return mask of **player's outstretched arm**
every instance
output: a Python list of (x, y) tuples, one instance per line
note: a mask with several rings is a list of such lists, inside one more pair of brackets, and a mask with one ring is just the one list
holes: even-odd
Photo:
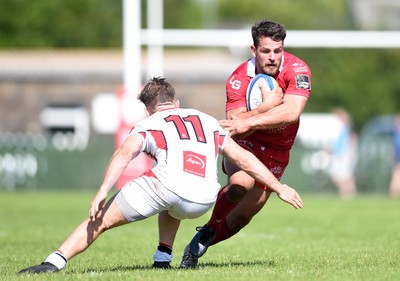
[(89, 214), (91, 221), (95, 220), (96, 216), (104, 206), (106, 201), (109, 190), (113, 187), (131, 160), (135, 158), (140, 152), (143, 142), (142, 136), (137, 135), (132, 135), (127, 137), (123, 144), (115, 151), (112, 157), (106, 170), (103, 182), (94, 198), (91, 203)]
[(291, 205), (296, 209), (303, 208), (303, 203), (300, 196), (296, 190), (285, 184), (281, 184), (277, 179), (254, 155), (247, 151), (242, 148), (229, 137), (228, 138), (222, 153), (225, 157), (237, 166), (246, 172), (251, 176), (261, 183), (268, 186), (273, 192), (277, 193), (278, 197), (283, 201)]

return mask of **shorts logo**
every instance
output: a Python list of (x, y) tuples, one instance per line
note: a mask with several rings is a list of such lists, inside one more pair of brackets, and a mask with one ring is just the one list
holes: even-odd
[(277, 177), (280, 178), (281, 175), (283, 170), (281, 166), (276, 166), (274, 167), (273, 167), (270, 169), (273, 174)]
[(300, 74), (295, 76), (296, 84), (296, 88), (299, 89), (306, 89), (310, 90), (311, 88), (309, 78), (308, 76), (303, 74)]
[(184, 171), (198, 176), (205, 177), (206, 163), (206, 156), (198, 154), (194, 152), (188, 151), (184, 151), (183, 154), (183, 161), (184, 161), (183, 165), (183, 169)]

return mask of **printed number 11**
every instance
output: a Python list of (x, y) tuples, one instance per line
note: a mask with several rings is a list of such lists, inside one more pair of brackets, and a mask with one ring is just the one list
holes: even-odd
[(193, 128), (198, 142), (206, 143), (205, 135), (203, 129), (199, 116), (195, 115), (190, 115), (186, 117), (182, 117), (178, 115), (171, 115), (165, 118), (166, 122), (173, 122), (181, 139), (185, 139), (189, 140), (190, 138), (186, 125), (186, 123), (190, 123), (191, 124)]

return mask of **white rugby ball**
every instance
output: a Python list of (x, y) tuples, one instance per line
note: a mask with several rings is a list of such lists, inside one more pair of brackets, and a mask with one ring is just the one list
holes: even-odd
[(247, 88), (246, 94), (246, 98), (247, 110), (249, 111), (254, 109), (258, 107), (262, 102), (262, 93), (260, 87), (260, 83), (264, 83), (266, 90), (270, 91), (274, 89), (276, 84), (277, 84), (276, 80), (272, 77), (268, 75), (264, 74), (258, 74), (251, 80)]

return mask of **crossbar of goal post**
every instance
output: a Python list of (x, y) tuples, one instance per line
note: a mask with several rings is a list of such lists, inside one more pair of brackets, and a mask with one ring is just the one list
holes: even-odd
[[(339, 31), (291, 30), (286, 31), (288, 35), (285, 41), (285, 47), (291, 47), (314, 48), (400, 48), (400, 31)], [(209, 47), (247, 47), (252, 45), (250, 30), (211, 30), (189, 29), (165, 29), (161, 30), (141, 29), (141, 44), (149, 46), (156, 44), (164, 46), (186, 46)], [(160, 36), (159, 40), (154, 40), (154, 35)]]

